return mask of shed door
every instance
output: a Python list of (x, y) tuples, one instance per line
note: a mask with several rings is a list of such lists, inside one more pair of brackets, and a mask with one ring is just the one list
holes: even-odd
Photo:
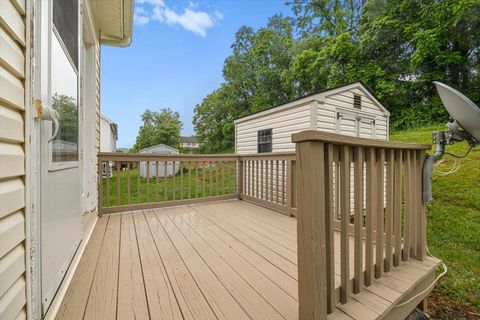
[(337, 112), (336, 127), (336, 133), (337, 133), (350, 136), (356, 136), (358, 135), (358, 131), (357, 120), (355, 114), (344, 113), (342, 112)]
[(371, 117), (357, 113), (353, 113), (338, 111), (336, 118), (336, 133), (350, 136), (366, 138), (375, 139), (375, 119)]

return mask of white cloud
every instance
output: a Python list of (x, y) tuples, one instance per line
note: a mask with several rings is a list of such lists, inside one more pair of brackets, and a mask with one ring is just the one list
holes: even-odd
[(144, 8), (140, 7), (135, 7), (134, 14), (134, 23), (137, 25), (143, 25), (147, 24), (150, 20), (148, 13)]
[(163, 0), (136, 0), (137, 4), (144, 4), (149, 7), (150, 11), (146, 9), (146, 7), (139, 6), (135, 8), (134, 22), (138, 25), (143, 25), (152, 21), (156, 21), (170, 25), (178, 25), (187, 30), (199, 36), (205, 37), (208, 29), (214, 27), (217, 22), (223, 19), (223, 16), (221, 12), (217, 10), (211, 14), (204, 11), (198, 10), (198, 6), (194, 3), (190, 2), (187, 7), (183, 9), (183, 12), (179, 13), (168, 7)]

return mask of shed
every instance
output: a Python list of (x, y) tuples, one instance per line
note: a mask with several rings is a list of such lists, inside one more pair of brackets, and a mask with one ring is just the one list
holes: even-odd
[[(166, 170), (167, 176), (172, 176), (175, 171), (176, 175), (179, 171), (179, 161), (175, 162), (175, 168), (174, 165), (174, 161), (168, 161), (165, 167), (165, 161), (160, 161), (156, 162), (151, 160), (150, 164), (149, 173), (150, 177), (156, 177), (158, 171), (158, 177), (165, 177), (165, 168)], [(173, 147), (163, 144), (160, 144), (143, 149), (139, 151), (141, 153), (166, 154), (179, 154), (179, 150)], [(141, 161), (139, 170), (141, 177), (146, 178), (147, 176), (147, 164), (145, 161)]]
[(268, 152), (284, 152), (295, 151), (295, 145), (291, 141), (291, 135), (297, 132), (310, 129), (353, 136), (383, 140), (388, 140), (389, 132), (389, 119), (390, 113), (366, 86), (361, 81), (323, 90), (319, 92), (239, 118), (235, 120), (235, 151), (239, 154), (248, 154)]

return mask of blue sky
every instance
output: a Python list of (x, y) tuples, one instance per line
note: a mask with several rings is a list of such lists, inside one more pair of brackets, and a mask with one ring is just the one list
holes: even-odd
[(157, 110), (168, 107), (179, 112), (184, 125), (182, 134), (189, 135), (194, 133), (192, 121), (194, 107), (223, 81), (222, 69), (225, 58), (231, 54), (231, 45), (234, 41), (235, 33), (243, 24), (257, 29), (266, 25), (268, 18), (276, 13), (290, 14), (290, 8), (284, 5), (284, 0), (203, 0), (197, 1), (135, 0), (136, 11), (132, 45), (127, 48), (102, 47), (101, 56), (101, 103), (102, 113), (119, 125), (118, 147), (129, 147), (133, 145), (141, 123), (140, 116), (146, 108)]

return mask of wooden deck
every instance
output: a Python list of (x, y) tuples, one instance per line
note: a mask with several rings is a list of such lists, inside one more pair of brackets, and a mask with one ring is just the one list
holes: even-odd
[[(298, 319), (298, 295), (296, 219), (285, 216), (268, 209), (239, 200), (233, 200), (176, 207), (145, 210), (107, 216), (99, 218), (82, 258), (73, 277), (56, 318), (63, 319)], [(408, 298), (427, 277), (432, 277), (434, 268), (439, 261), (428, 258), (425, 262), (409, 261), (384, 276), (344, 305), (340, 305), (328, 318), (353, 319), (371, 319), (384, 316), (399, 302)], [(340, 274), (340, 261), (335, 261), (336, 274)], [(335, 251), (339, 250), (339, 238), (335, 237)]]

